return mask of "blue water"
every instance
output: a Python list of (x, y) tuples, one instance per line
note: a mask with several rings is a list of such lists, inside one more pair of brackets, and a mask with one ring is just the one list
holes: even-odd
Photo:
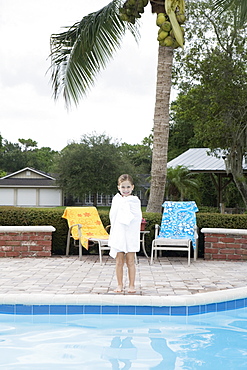
[(147, 369), (160, 370), (186, 369), (191, 370), (195, 369), (226, 370), (247, 369), (247, 308), (200, 315), (188, 316), (107, 315), (4, 315), (0, 315), (0, 369), (8, 370), (17, 369), (29, 370), (60, 369), (100, 370), (109, 369), (119, 370), (136, 369), (142, 370)]

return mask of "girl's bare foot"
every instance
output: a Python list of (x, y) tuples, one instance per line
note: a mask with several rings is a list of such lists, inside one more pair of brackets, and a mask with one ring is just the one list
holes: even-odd
[(136, 290), (134, 286), (130, 286), (128, 290), (128, 293), (136, 293)]
[(122, 293), (123, 291), (123, 287), (119, 285), (114, 291), (116, 293)]

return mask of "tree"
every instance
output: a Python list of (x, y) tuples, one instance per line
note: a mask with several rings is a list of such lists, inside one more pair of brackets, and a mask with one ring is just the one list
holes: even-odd
[(170, 115), (171, 119), (170, 123), (169, 136), (168, 161), (178, 156), (190, 148), (202, 147), (203, 145), (202, 141), (199, 136), (195, 138), (194, 125), (194, 120), (187, 120), (186, 111), (184, 116), (184, 110), (183, 99), (187, 100), (186, 101), (186, 110), (188, 106), (192, 107), (194, 105), (193, 96), (183, 94), (179, 94), (176, 100), (172, 102), (171, 107), (171, 111)]
[(26, 167), (26, 162), (22, 152), (21, 147), (18, 143), (11, 143), (4, 139), (3, 142), (0, 154), (0, 166), (1, 170), (5, 171), (8, 173), (17, 171), (24, 167)]
[[(96, 76), (100, 69), (105, 67), (106, 62), (111, 58), (116, 48), (120, 46), (120, 42), (126, 30), (130, 30), (136, 39), (138, 38), (138, 23), (135, 19), (140, 17), (149, 0), (128, 0), (124, 2), (120, 0), (114, 0), (98, 11), (90, 14), (61, 34), (51, 35), (52, 80), (55, 99), (62, 92), (67, 104), (71, 104), (71, 100), (78, 104), (80, 98), (93, 83)], [(152, 212), (161, 212), (161, 207), (163, 200), (166, 178), (166, 172), (169, 126), (169, 105), (171, 85), (171, 76), (174, 47), (183, 46), (183, 34), (177, 20), (179, 14), (181, 23), (184, 21), (184, 0), (151, 0), (152, 13), (163, 14), (163, 20), (160, 25), (170, 20), (175, 39), (170, 36), (169, 47), (165, 46), (165, 41), (159, 39), (156, 96), (154, 115), (153, 144), (150, 196), (147, 211)]]
[(53, 150), (49, 147), (42, 147), (40, 148), (36, 148), (31, 150), (27, 150), (27, 152), (25, 152), (26, 156), (26, 165), (33, 168), (38, 169), (41, 171), (48, 172), (46, 173), (54, 172), (54, 168), (58, 152)]
[[(8, 173), (17, 171), (25, 167), (31, 167), (41, 171), (48, 172), (52, 171), (54, 162), (57, 152), (52, 150), (47, 147), (37, 148), (37, 142), (30, 139), (18, 139), (19, 143), (12, 143), (4, 139), (0, 136), (0, 169), (3, 171)], [(22, 148), (20, 144), (24, 145)]]
[[(246, 31), (238, 29), (235, 12), (227, 12), (224, 18), (217, 16), (212, 16), (208, 3), (200, 3), (201, 19), (208, 19), (203, 25), (206, 37), (210, 29), (212, 37), (201, 45), (191, 42), (191, 49), (183, 59), (180, 64), (184, 63), (184, 67), (186, 76), (183, 81), (183, 68), (180, 69), (180, 85), (183, 89), (177, 100), (177, 115), (188, 122), (193, 122), (195, 135), (195, 139), (199, 140), (207, 147), (211, 148), (216, 154), (220, 155), (216, 148), (224, 149), (227, 172), (232, 174), (235, 183), (247, 208), (247, 186), (243, 171), (242, 164), (247, 151), (247, 108), (246, 104), (247, 88), (246, 49)], [(195, 29), (191, 22), (191, 35)]]
[(123, 157), (123, 158), (127, 158), (130, 163), (132, 163), (136, 174), (148, 174), (150, 173), (151, 165), (152, 149), (151, 151), (150, 143), (144, 144), (144, 140), (142, 144), (138, 144), (132, 145), (125, 143), (121, 144), (119, 148), (120, 151)]
[(29, 138), (30, 139), (18, 139), (19, 143), (23, 144), (22, 156), (26, 166), (41, 170), (41, 171), (48, 172), (52, 171), (54, 164), (55, 157), (57, 152), (48, 147), (43, 147), (39, 149), (37, 148), (38, 144), (37, 142)]
[(123, 161), (119, 150), (119, 144), (112, 142), (112, 139), (104, 134), (100, 135), (93, 134), (89, 135), (83, 135), (81, 139), (80, 143), (73, 142), (66, 146), (61, 152), (58, 159), (56, 169), (60, 176), (58, 182), (66, 194), (75, 197), (82, 198), (89, 193), (93, 195), (94, 205), (97, 206), (97, 194), (112, 194), (116, 192), (117, 188), (117, 179), (121, 173), (126, 173), (130, 172), (132, 168), (126, 160)]
[(19, 143), (21, 143), (24, 147), (24, 151), (27, 151), (29, 147), (30, 148), (36, 148), (37, 146), (37, 142), (32, 140), (33, 139), (28, 138), (30, 139), (18, 139)]
[(199, 196), (198, 189), (199, 189), (199, 185), (196, 180), (194, 175), (185, 167), (180, 165), (174, 168), (170, 167), (167, 171), (167, 179), (166, 194), (166, 198), (170, 200), (179, 200), (183, 201), (185, 198), (189, 199), (198, 200)]

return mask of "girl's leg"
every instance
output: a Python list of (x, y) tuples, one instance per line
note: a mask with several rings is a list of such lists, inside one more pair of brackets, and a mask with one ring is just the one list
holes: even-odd
[(129, 288), (128, 292), (130, 293), (134, 293), (136, 292), (135, 285), (135, 277), (136, 273), (135, 262), (135, 252), (128, 252), (126, 255), (126, 263), (128, 268), (129, 284)]
[(118, 287), (115, 290), (115, 292), (122, 292), (123, 290), (123, 274), (124, 256), (124, 252), (118, 252), (116, 258), (116, 274)]

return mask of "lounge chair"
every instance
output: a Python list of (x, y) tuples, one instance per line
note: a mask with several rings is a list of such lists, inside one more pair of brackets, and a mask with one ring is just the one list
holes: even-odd
[(67, 207), (64, 212), (62, 217), (67, 219), (68, 224), (69, 228), (67, 237), (66, 256), (69, 256), (70, 240), (73, 237), (74, 241), (78, 241), (79, 253), (79, 259), (82, 260), (82, 247), (88, 250), (89, 246), (89, 242), (93, 242), (94, 244), (98, 244), (99, 254), (100, 260), (100, 264), (102, 264), (102, 252), (105, 250), (110, 250), (110, 247), (108, 247), (108, 239), (109, 235), (103, 225), (98, 213), (97, 209), (94, 207)]
[(171, 201), (166, 201), (162, 206), (164, 207), (161, 225), (155, 225), (155, 238), (152, 242), (151, 257), (151, 265), (153, 262), (154, 257), (157, 258), (157, 251), (164, 251), (168, 250), (179, 251), (186, 251), (188, 254), (188, 266), (190, 266), (190, 262), (191, 246), (193, 246), (194, 252), (194, 260), (196, 260), (198, 251), (198, 237), (196, 221), (196, 213), (198, 209), (194, 201), (175, 202)]

